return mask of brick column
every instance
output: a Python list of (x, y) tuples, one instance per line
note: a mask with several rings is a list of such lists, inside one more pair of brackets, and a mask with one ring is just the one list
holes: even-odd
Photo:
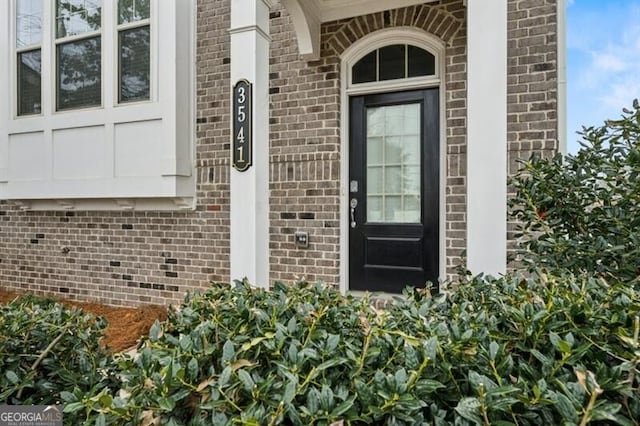
[(231, 209), (230, 264), (231, 280), (247, 277), (253, 285), (269, 287), (269, 223), (268, 219), (269, 207), (269, 92), (269, 12), (271, 5), (269, 0), (232, 0), (231, 5), (231, 58), (230, 85), (235, 85), (238, 80), (247, 79), (253, 86), (252, 130), (253, 138), (252, 166), (246, 171), (240, 172), (232, 167), (230, 179), (231, 185)]

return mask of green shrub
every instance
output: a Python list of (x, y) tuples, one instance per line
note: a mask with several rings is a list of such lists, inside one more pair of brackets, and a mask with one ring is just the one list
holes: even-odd
[(106, 325), (105, 320), (88, 315), (76, 308), (67, 308), (50, 299), (45, 299), (26, 295), (5, 305), (0, 305), (0, 404), (38, 404), (47, 405), (61, 403), (66, 392), (76, 390), (83, 393), (94, 393), (117, 383), (113, 374), (112, 358), (109, 353), (100, 346), (99, 340)]
[(568, 268), (575, 272), (598, 273), (630, 280), (640, 276), (640, 106), (637, 100), (633, 104), (633, 110), (625, 110), (620, 120), (606, 122), (604, 126), (585, 128), (583, 132), (583, 148), (575, 155), (570, 155), (564, 158), (560, 154), (551, 160), (534, 158), (524, 164), (523, 171), (512, 181), (518, 195), (511, 201), (515, 216), (522, 224), (522, 257), (527, 264), (555, 268)]
[(454, 292), (431, 297), (412, 291), (385, 311), (375, 311), (368, 300), (341, 296), (337, 291), (321, 285), (299, 284), (290, 288), (279, 285), (272, 291), (253, 289), (245, 282), (232, 287), (217, 284), (204, 294), (189, 296), (180, 310), (171, 314), (166, 324), (155, 324), (135, 360), (124, 356), (120, 361), (124, 388), (117, 394), (72, 395), (67, 410), (85, 414), (88, 423), (181, 425), (230, 424), (260, 425), (279, 424), (376, 424), (495, 425), (586, 424), (591, 421), (628, 425), (640, 423), (640, 400), (637, 377), (640, 354), (638, 342), (640, 298), (628, 285), (569, 275), (554, 277), (541, 274), (532, 278), (507, 277), (496, 280), (478, 277), (460, 283)]

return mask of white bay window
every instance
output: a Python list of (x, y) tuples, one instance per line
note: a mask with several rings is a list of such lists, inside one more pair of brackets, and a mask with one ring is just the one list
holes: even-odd
[(20, 200), (25, 208), (42, 209), (170, 209), (191, 207), (195, 188), (193, 173), (195, 41), (195, 0), (177, 2), (157, 0), (10, 0), (0, 3), (0, 58), (0, 92), (9, 94), (0, 98), (0, 199)]

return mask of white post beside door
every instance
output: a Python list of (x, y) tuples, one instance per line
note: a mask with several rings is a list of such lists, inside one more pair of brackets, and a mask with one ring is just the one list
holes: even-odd
[[(231, 166), (230, 187), (231, 194), (230, 270), (232, 280), (246, 277), (254, 286), (269, 287), (269, 223), (268, 219), (269, 207), (269, 92), (269, 12), (271, 4), (269, 0), (232, 0), (231, 5), (231, 55), (230, 86), (235, 85), (238, 80), (247, 79), (253, 86), (252, 130), (253, 136), (253, 148), (252, 165), (247, 171), (239, 172)], [(231, 100), (230, 109), (234, 105)]]
[(467, 104), (468, 113), (467, 128), (467, 251), (468, 269), (473, 273), (500, 274), (506, 272), (507, 168), (507, 0), (467, 0), (468, 81)]

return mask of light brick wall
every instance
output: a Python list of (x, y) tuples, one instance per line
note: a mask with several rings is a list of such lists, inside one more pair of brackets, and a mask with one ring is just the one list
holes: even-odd
[(141, 303), (175, 303), (181, 301), (186, 290), (205, 287), (212, 281), (229, 281), (229, 106), (230, 38), (228, 32), (230, 21), (230, 0), (198, 1), (196, 157), (197, 205), (195, 212), (22, 212), (12, 202), (0, 201), (0, 286), (14, 290), (59, 295), (72, 299), (97, 300), (115, 305), (133, 305)]
[[(340, 91), (339, 80), (340, 64), (337, 56), (328, 54), (324, 46), (320, 60), (308, 63), (299, 59), (295, 35), (288, 14), (280, 5), (271, 12), (271, 31), (272, 37), (270, 75), (271, 110), (270, 115), (270, 255), (271, 275), (274, 280), (291, 281), (292, 278), (321, 279), (328, 283), (337, 284), (339, 280), (339, 267), (340, 245), (339, 234), (340, 130)], [(294, 242), (294, 231), (309, 231), (310, 244), (308, 249), (297, 249)], [(327, 36), (323, 26), (323, 39)]]
[[(508, 152), (509, 176), (513, 175), (521, 167), (519, 160), (526, 160), (534, 154), (549, 158), (558, 152), (557, 130), (558, 126), (557, 115), (558, 98), (557, 83), (557, 0), (508, 0), (508, 121)], [(511, 259), (514, 253), (514, 235), (518, 225), (510, 220), (508, 227), (509, 254)]]
[(517, 170), (516, 158), (527, 158), (534, 153), (550, 156), (558, 150), (557, 135), (557, 28), (556, 0), (510, 0), (508, 14), (508, 151), (510, 155), (511, 173)]
[[(0, 201), (0, 283), (2, 287), (106, 302), (115, 305), (133, 305), (139, 303), (176, 303), (188, 289), (206, 287), (210, 281), (229, 281), (229, 34), (230, 0), (198, 1), (196, 167), (197, 179), (197, 207), (195, 212), (164, 213), (152, 212), (23, 212), (12, 202)], [(446, 201), (446, 267), (450, 276), (461, 263), (466, 241), (466, 42), (465, 9), (461, 0), (442, 1), (322, 24), (321, 59), (310, 63), (299, 59), (290, 17), (280, 5), (271, 12), (270, 121), (270, 258), (272, 280), (321, 279), (332, 284), (339, 283), (340, 229), (340, 173), (341, 155), (340, 54), (357, 39), (379, 29), (397, 26), (414, 26), (432, 33), (446, 42), (445, 63), (446, 182), (444, 190)], [(509, 0), (509, 32), (508, 147), (511, 172), (517, 159), (536, 151), (548, 155), (556, 150), (556, 73), (555, 0)], [(297, 230), (310, 232), (310, 248), (296, 249), (293, 234)]]

